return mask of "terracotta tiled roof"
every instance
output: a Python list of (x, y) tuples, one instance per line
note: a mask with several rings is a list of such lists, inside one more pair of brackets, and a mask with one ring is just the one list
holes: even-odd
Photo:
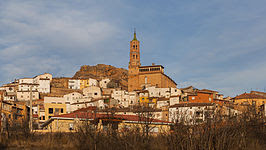
[(171, 98), (160, 97), (160, 99), (159, 97), (157, 101), (169, 101), (170, 99)]
[[(100, 113), (96, 113), (96, 114), (89, 112), (82, 112), (79, 111), (68, 114), (65, 114), (52, 117), (53, 118), (67, 118), (76, 119), (74, 118), (83, 119), (116, 119), (120, 120), (136, 122), (143, 121), (147, 120), (147, 118), (137, 116), (137, 115), (115, 115)], [(171, 122), (155, 119), (151, 119), (150, 121), (154, 123), (171, 123)]]
[(240, 95), (235, 97), (234, 99), (237, 99), (235, 100), (240, 99), (266, 99), (266, 96), (258, 95), (256, 94), (244, 93)]
[(87, 112), (89, 110), (96, 110), (98, 108), (95, 106), (90, 106), (88, 107), (79, 109), (73, 112)]
[(206, 106), (212, 106), (215, 104), (211, 103), (184, 103), (180, 104), (176, 104), (169, 107), (171, 108), (178, 107), (191, 107)]
[(211, 93), (217, 93), (219, 92), (207, 89), (201, 89), (203, 90), (199, 90), (198, 92), (202, 92)]
[(33, 114), (32, 117), (34, 118), (38, 118), (38, 114)]

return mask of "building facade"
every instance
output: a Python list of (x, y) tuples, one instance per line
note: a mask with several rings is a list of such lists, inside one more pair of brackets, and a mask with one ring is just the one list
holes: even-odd
[(141, 90), (147, 86), (155, 86), (161, 88), (163, 88), (176, 87), (177, 85), (171, 78), (164, 74), (164, 67), (160, 65), (145, 66), (141, 66), (140, 59), (140, 43), (137, 39), (136, 37), (136, 33), (135, 31), (133, 41), (130, 41), (130, 60), (128, 68), (129, 68), (128, 77), (128, 90), (129, 92), (137, 90)]

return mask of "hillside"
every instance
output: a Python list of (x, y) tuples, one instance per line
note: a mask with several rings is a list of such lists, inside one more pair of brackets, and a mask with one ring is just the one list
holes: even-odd
[(73, 78), (78, 79), (84, 79), (93, 78), (99, 80), (104, 78), (108, 78), (111, 79), (112, 82), (109, 84), (112, 85), (114, 87), (122, 87), (123, 89), (127, 89), (128, 74), (128, 70), (121, 68), (117, 68), (113, 66), (109, 65), (102, 64), (98, 64), (95, 66), (85, 65), (81, 66), (80, 70), (76, 72)]

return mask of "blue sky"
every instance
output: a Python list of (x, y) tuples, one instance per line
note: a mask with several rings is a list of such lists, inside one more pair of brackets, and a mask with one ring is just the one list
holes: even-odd
[(167, 74), (171, 77), (182, 87), (192, 85), (198, 88), (206, 88), (216, 90), (227, 96), (232, 96), (252, 90), (264, 91), (266, 87), (266, 4), (265, 0), (185, 0), (171, 0), (167, 1), (155, 0), (114, 0), (110, 1), (94, 0), (22, 0), (0, 1), (0, 85), (12, 81), (16, 78), (31, 77), (46, 72), (52, 73), (54, 77), (65, 76), (71, 77), (83, 65), (109, 64), (118, 67), (127, 68), (129, 58), (129, 42), (133, 37), (133, 29), (137, 28), (137, 37), (141, 43), (141, 65), (149, 65), (153, 63), (164, 65)]

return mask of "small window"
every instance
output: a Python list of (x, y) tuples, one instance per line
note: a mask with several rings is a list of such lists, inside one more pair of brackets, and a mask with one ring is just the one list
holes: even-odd
[(49, 108), (49, 114), (52, 114), (53, 112), (53, 108)]
[(97, 95), (99, 93), (94, 93), (94, 95)]
[(61, 109), (61, 113), (64, 113), (64, 111), (62, 107)]

